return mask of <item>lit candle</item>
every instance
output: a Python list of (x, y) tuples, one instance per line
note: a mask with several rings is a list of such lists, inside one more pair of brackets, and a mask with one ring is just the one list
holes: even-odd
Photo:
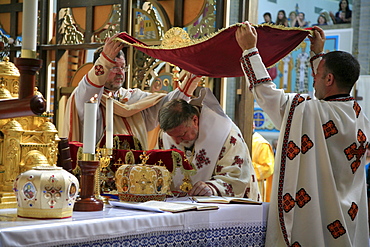
[(36, 58), (36, 53), (37, 33), (37, 29), (38, 7), (38, 0), (23, 0), (23, 4), (22, 37), (22, 44), (21, 57), (26, 58)]
[(111, 149), (113, 148), (113, 100), (112, 93), (109, 93), (109, 97), (107, 98), (106, 105), (106, 148)]
[(88, 154), (95, 154), (96, 137), (96, 133), (97, 111), (97, 102), (95, 97), (92, 97), (89, 101), (84, 104), (84, 118), (83, 139), (83, 153)]

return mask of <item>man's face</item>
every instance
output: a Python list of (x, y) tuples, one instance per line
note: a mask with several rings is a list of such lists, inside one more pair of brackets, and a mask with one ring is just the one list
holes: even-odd
[(194, 143), (198, 137), (199, 127), (199, 121), (198, 116), (194, 115), (191, 120), (180, 125), (166, 132), (176, 143), (177, 145), (181, 145), (187, 147), (191, 147)]
[(118, 59), (118, 57), (115, 58), (116, 63), (115, 65), (110, 71), (109, 75), (105, 84), (105, 87), (110, 90), (115, 91), (119, 89), (123, 84), (125, 80), (125, 67), (126, 65), (124, 56), (121, 55)]
[(317, 69), (317, 73), (314, 76), (314, 82), (313, 86), (315, 90), (315, 96), (317, 99), (321, 99), (325, 98), (326, 92), (326, 79), (328, 74), (324, 65), (325, 65), (325, 60), (321, 60), (319, 64)]

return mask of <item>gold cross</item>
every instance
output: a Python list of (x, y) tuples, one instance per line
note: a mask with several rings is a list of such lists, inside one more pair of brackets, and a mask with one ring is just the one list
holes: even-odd
[(142, 161), (142, 163), (144, 166), (149, 158), (149, 155), (146, 154), (146, 151), (144, 151), (142, 152), (144, 153), (139, 156)]

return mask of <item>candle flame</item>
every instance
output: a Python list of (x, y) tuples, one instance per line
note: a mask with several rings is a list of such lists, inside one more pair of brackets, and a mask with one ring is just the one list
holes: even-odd
[(91, 103), (97, 103), (98, 98), (98, 94), (95, 94), (93, 97), (92, 96), (88, 102)]
[(113, 98), (113, 93), (111, 92), (109, 92), (108, 96), (109, 98)]

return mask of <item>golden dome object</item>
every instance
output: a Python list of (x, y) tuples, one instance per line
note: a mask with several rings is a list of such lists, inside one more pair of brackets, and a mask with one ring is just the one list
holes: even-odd
[(38, 129), (39, 131), (50, 132), (55, 132), (57, 131), (55, 126), (51, 121), (50, 123), (50, 119), (47, 119), (44, 123), (39, 126)]
[(12, 119), (3, 126), (3, 130), (10, 130), (23, 131), (22, 125), (17, 121), (13, 119)]
[(11, 99), (13, 98), (9, 90), (6, 89), (4, 84), (0, 84), (0, 100), (3, 99)]
[(9, 62), (9, 57), (5, 57), (1, 63), (0, 61), (0, 77), (7, 76), (14, 76), (19, 77), (20, 75), (18, 68), (13, 64), (15, 63)]
[(47, 159), (44, 154), (37, 150), (30, 150), (26, 155), (24, 159), (24, 166), (26, 166), (30, 168), (33, 167), (37, 167), (41, 166), (42, 167), (47, 166), (45, 167), (50, 167), (50, 165)]

